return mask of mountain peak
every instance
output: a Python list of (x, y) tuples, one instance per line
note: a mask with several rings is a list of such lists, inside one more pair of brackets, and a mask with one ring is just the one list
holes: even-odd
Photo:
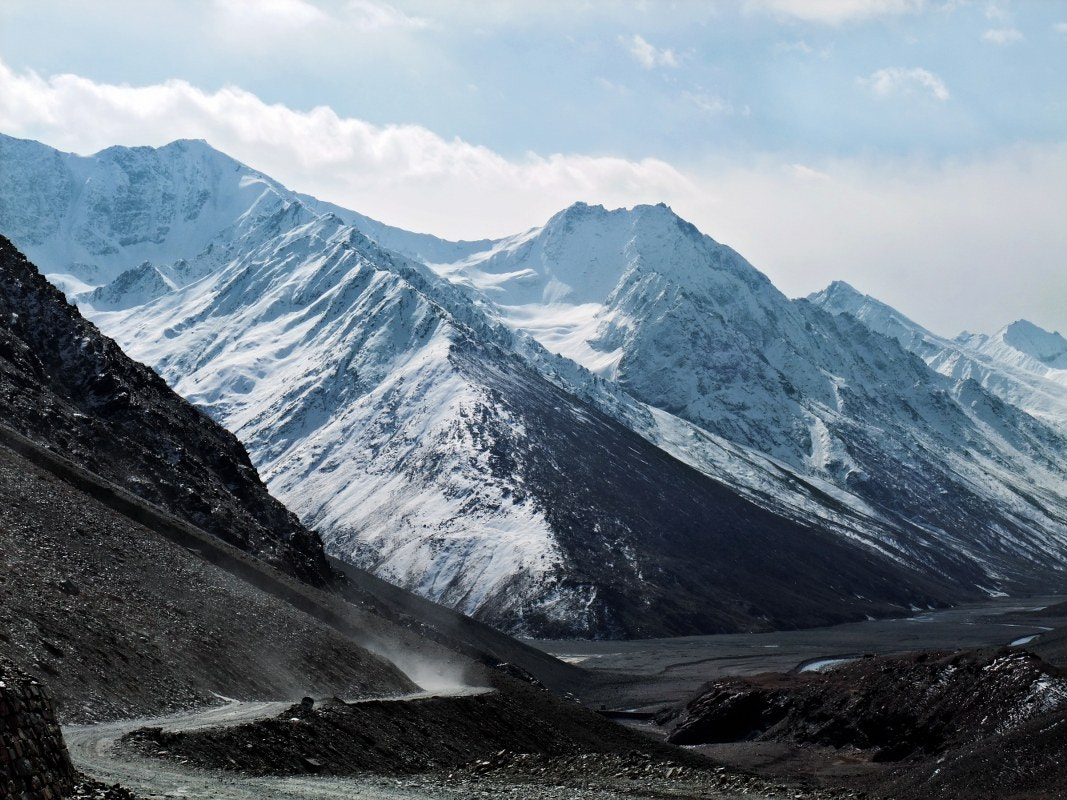
[(609, 210), (601, 204), (589, 204), (583, 201), (577, 201), (551, 217), (543, 228), (548, 229), (561, 221), (570, 223), (601, 218), (619, 218), (634, 221), (645, 219), (669, 220), (673, 223), (695, 228), (676, 214), (670, 206), (663, 202), (655, 204), (638, 204), (630, 208), (622, 207)]
[(918, 348), (920, 342), (932, 336), (930, 332), (895, 309), (879, 300), (856, 289), (845, 281), (835, 280), (820, 292), (813, 293), (807, 297), (808, 301), (835, 315), (848, 314), (863, 322), (868, 328), (877, 333), (897, 339), (905, 349)]
[(577, 201), (553, 215), (541, 230), (550, 231), (558, 228), (569, 229), (576, 224), (589, 220), (612, 215), (622, 210), (608, 211), (602, 204), (591, 205), (583, 201)]
[(162, 149), (169, 147), (179, 146), (183, 146), (187, 147), (192, 146), (201, 146), (216, 152), (221, 152), (209, 144), (206, 139), (200, 138), (183, 138), (174, 140), (161, 148)]
[(835, 280), (824, 289), (809, 295), (807, 299), (814, 304), (821, 306), (834, 313), (853, 313), (869, 302), (877, 302), (871, 297), (860, 292), (843, 280)]
[(578, 215), (598, 212), (603, 213), (607, 210), (602, 204), (589, 204), (583, 201), (577, 201), (559, 213), (562, 215)]
[(1007, 345), (1036, 359), (1046, 365), (1058, 369), (1067, 369), (1067, 340), (1058, 332), (1049, 332), (1026, 320), (1017, 320), (1003, 329), (998, 336)]
[(854, 295), (858, 297), (869, 297), (856, 289), (850, 284), (842, 280), (835, 280), (828, 286), (826, 291), (836, 294), (849, 295)]

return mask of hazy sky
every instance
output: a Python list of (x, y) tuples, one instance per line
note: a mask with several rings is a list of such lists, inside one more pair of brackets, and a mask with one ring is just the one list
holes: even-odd
[(292, 187), (402, 227), (456, 239), (497, 236), (528, 229), (578, 199), (611, 207), (664, 201), (710, 236), (739, 250), (791, 297), (810, 293), (839, 278), (885, 301), (939, 333), (990, 332), (1019, 317), (1067, 333), (1067, 0), (746, 0), (690, 2), (375, 0), (102, 0), (79, 2), (4, 0), (0, 4), (0, 131), (87, 155), (111, 144), (160, 145), (177, 138), (201, 138)]

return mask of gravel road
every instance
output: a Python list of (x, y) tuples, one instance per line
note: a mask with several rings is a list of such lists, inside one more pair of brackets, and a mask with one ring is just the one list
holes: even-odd
[[(63, 731), (72, 759), (78, 769), (102, 782), (118, 783), (149, 798), (198, 798), (220, 800), (259, 800), (299, 798), (364, 798), (378, 800), (451, 797), (445, 794), (426, 792), (391, 779), (370, 778), (357, 780), (320, 777), (271, 778), (234, 776), (208, 772), (161, 759), (145, 759), (115, 744), (126, 734), (142, 727), (160, 727), (170, 731), (186, 731), (204, 728), (232, 726), (276, 716), (293, 705), (293, 701), (247, 702), (229, 700), (224, 705), (150, 718), (140, 718), (90, 725), (64, 726)], [(454, 695), (480, 693), (488, 690), (465, 687), (449, 693)], [(397, 702), (431, 696), (424, 692), (396, 698)]]

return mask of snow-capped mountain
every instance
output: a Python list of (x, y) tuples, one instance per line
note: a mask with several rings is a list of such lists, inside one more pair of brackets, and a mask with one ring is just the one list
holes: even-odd
[[(547, 635), (627, 635), (726, 629), (739, 624), (797, 624), (797, 620), (838, 619), (846, 611), (817, 566), (834, 553), (835, 580), (866, 596), (867, 612), (884, 613), (892, 604), (925, 604), (960, 590), (924, 580), (890, 560), (870, 566), (866, 552), (766, 512), (681, 464), (545, 379), (515, 354), (513, 334), (492, 322), (423, 266), (386, 252), (335, 217), (324, 216), (274, 239), (218, 272), (138, 310), (95, 314), (97, 321), (125, 342), (134, 356), (154, 365), (183, 394), (232, 429), (251, 449), (270, 488), (305, 520), (322, 531), (332, 551), (431, 597), (514, 631)], [(801, 596), (783, 588), (756, 590), (768, 550), (777, 551), (807, 577)], [(680, 570), (681, 559), (696, 552), (703, 559)]]
[[(577, 204), (533, 231), (499, 241), (452, 243), (399, 230), (289, 191), (199, 142), (107, 152), (82, 160), (33, 144), (1, 139), (7, 176), (0, 185), (0, 228), (36, 256), (105, 331), (240, 437), (274, 493), (323, 534), (329, 550), (416, 590), (513, 631), (544, 635), (647, 635), (812, 624), (1001, 591), (1053, 587), (1067, 566), (1062, 436), (973, 382), (948, 379), (852, 317), (784, 297), (751, 265), (660, 206), (613, 211)], [(108, 238), (114, 252), (65, 240), (91, 214), (97, 231), (118, 231), (133, 215), (117, 197), (197, 196), (207, 193), (198, 216), (176, 221), (183, 201), (156, 202), (137, 224), (153, 237)], [(21, 193), (54, 224), (13, 212)], [(69, 180), (26, 178), (64, 172)]]
[(219, 152), (200, 140), (179, 140), (158, 149), (147, 147), (111, 147), (87, 158), (60, 152), (37, 142), (0, 136), (0, 220), (7, 231), (17, 232), (19, 246), (33, 262), (48, 265), (50, 279), (71, 295), (99, 288), (94, 306), (138, 305), (214, 271), (268, 238), (325, 212), (338, 215), (396, 251), (431, 260), (456, 259), (485, 246), (484, 242), (454, 243), (389, 227), (354, 212), (290, 191), (272, 179)]
[(1020, 320), (1011, 324), (991, 337), (978, 334), (963, 334), (957, 339), (972, 349), (992, 357), (1001, 362), (1013, 364), (1050, 378), (1059, 383), (1067, 384), (1067, 341), (1057, 332), (1048, 332), (1024, 320)]
[[(897, 342), (845, 317), (828, 314), (808, 301), (790, 301), (738, 254), (705, 236), (663, 206), (611, 211), (579, 204), (556, 215), (544, 226), (439, 271), (491, 302), (498, 318), (607, 377), (639, 401), (736, 444), (771, 457), (804, 476), (824, 481), (897, 531), (907, 531), (907, 545), (889, 537), (918, 561), (938, 546), (965, 553), (981, 540), (985, 567), (1000, 579), (1035, 568), (1063, 534), (1065, 472), (1057, 457), (1065, 439), (970, 382), (947, 380), (902, 350)], [(1029, 554), (1031, 566), (995, 564), (1000, 549)], [(884, 308), (885, 333), (900, 316)], [(668, 447), (653, 430), (642, 432)], [(916, 327), (906, 329), (917, 338), (923, 333)]]
[(937, 336), (881, 302), (839, 281), (808, 299), (833, 314), (850, 314), (873, 331), (896, 338), (904, 348), (918, 355), (935, 370), (958, 381), (973, 380), (999, 398), (1056, 427), (1062, 432), (1067, 432), (1067, 342), (1059, 333), (1050, 333), (1024, 320), (1014, 322), (991, 335), (962, 333), (953, 340)]

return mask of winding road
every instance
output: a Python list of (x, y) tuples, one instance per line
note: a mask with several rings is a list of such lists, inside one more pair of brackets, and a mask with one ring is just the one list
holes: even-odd
[[(116, 742), (127, 733), (143, 727), (160, 727), (170, 731), (186, 731), (204, 728), (233, 726), (275, 716), (293, 705), (293, 701), (245, 702), (227, 699), (224, 705), (150, 718), (141, 718), (89, 725), (63, 726), (63, 733), (74, 764), (79, 770), (107, 784), (117, 783), (148, 798), (194, 798), (200, 800), (325, 800), (348, 798), (363, 800), (439, 800), (464, 797), (462, 790), (439, 786), (422, 786), (414, 782), (372, 776), (339, 778), (324, 776), (258, 777), (205, 771), (164, 759), (146, 759), (116, 746)], [(453, 696), (481, 694), (492, 690), (479, 687), (464, 687), (446, 692), (424, 692), (385, 699), (400, 702), (447, 694)]]

